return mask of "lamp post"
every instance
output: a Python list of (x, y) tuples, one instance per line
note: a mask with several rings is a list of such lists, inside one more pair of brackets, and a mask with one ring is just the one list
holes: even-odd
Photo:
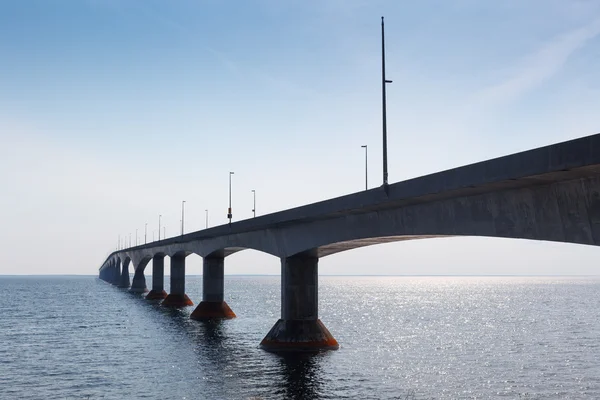
[(153, 233), (153, 238), (152, 239), (154, 243), (155, 240), (155, 232), (157, 232), (153, 230), (152, 235)]
[(184, 204), (186, 203), (185, 199), (183, 202), (182, 200), (182, 211), (181, 228), (181, 235), (185, 234), (184, 233)]
[(159, 215), (159, 220), (158, 235), (158, 239), (160, 242), (160, 235), (161, 223), (161, 219), (162, 215)]
[(129, 237), (129, 247), (131, 247), (131, 238), (132, 236), (130, 232)]
[(145, 229), (144, 244), (148, 243), (147, 242), (147, 227), (148, 223), (145, 223)]
[(120, 235), (118, 235), (118, 243), (117, 250), (120, 250), (121, 248), (121, 244)]
[(234, 173), (235, 172), (229, 172), (229, 205), (228, 212), (227, 216), (229, 220), (229, 224), (231, 224), (232, 220), (232, 210), (231, 191), (231, 178)]
[(386, 110), (386, 84), (393, 82), (390, 80), (386, 80), (385, 73), (385, 53), (384, 30), (384, 18), (382, 15), (381, 19), (382, 51), (382, 119), (383, 141), (383, 185), (386, 186), (388, 185), (388, 179), (387, 156), (387, 133)]
[(368, 164), (367, 160), (368, 156), (368, 147), (367, 145), (363, 145), (360, 147), (365, 149), (365, 190), (368, 190)]
[(254, 190), (252, 190), (253, 196), (253, 208), (252, 210), (254, 219), (256, 216), (256, 191)]
[(208, 209), (205, 209), (205, 216), (206, 228), (208, 228)]
[(135, 245), (138, 246), (138, 229), (136, 229), (136, 236)]

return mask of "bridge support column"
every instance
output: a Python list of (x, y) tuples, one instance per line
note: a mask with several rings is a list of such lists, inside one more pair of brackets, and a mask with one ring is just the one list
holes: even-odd
[[(108, 267), (101, 270), (100, 270), (99, 274), (99, 278), (106, 282), (110, 281), (109, 280), (108, 275), (109, 267)], [(110, 267), (110, 264), (109, 265)]]
[(263, 349), (276, 352), (283, 351), (313, 351), (338, 349), (339, 345), (335, 339), (324, 325), (318, 318), (318, 257), (306, 255), (298, 255), (282, 259), (281, 286), (281, 317), (262, 341), (260, 345)]
[(121, 276), (121, 268), (120, 270), (121, 262), (119, 258), (112, 269), (111, 278), (111, 283), (114, 285), (118, 285), (120, 284)]
[(130, 292), (139, 293), (143, 293), (148, 292), (148, 290), (146, 284), (146, 280), (144, 274), (144, 269), (139, 267), (135, 270), (133, 280), (130, 290)]
[(153, 266), (152, 275), (152, 289), (146, 296), (146, 300), (161, 300), (166, 298), (167, 294), (164, 288), (164, 255), (154, 255), (152, 262)]
[(203, 259), (203, 294), (202, 301), (191, 314), (190, 318), (196, 320), (223, 319), (227, 319), (236, 318), (235, 314), (224, 300), (224, 257), (207, 257)]
[(129, 269), (128, 269), (130, 261), (129, 259), (126, 259), (122, 266), (120, 281), (118, 285), (119, 288), (129, 288), (130, 286), (130, 282)]
[(171, 258), (171, 270), (170, 281), (171, 290), (169, 294), (162, 303), (162, 305), (170, 307), (181, 307), (194, 305), (193, 303), (185, 293), (185, 255), (176, 255)]

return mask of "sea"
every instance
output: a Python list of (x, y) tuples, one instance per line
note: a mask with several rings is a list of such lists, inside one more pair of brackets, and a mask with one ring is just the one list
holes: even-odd
[[(238, 318), (219, 322), (199, 322), (188, 319), (194, 307), (172, 310), (91, 276), (45, 276), (11, 277), (0, 277), (0, 399), (409, 399), (600, 399), (600, 277), (418, 277), (320, 276), (319, 281), (319, 317), (341, 345), (339, 350), (313, 354), (275, 355), (259, 348), (259, 343), (280, 316), (280, 276), (225, 276), (225, 298)], [(196, 304), (201, 300), (202, 276), (186, 276), (186, 292)]]

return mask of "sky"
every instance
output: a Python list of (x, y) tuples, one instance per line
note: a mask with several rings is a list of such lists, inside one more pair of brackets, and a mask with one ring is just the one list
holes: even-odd
[[(385, 16), (387, 78), (394, 81), (387, 87), (389, 179), (391, 183), (483, 160), (600, 132), (600, 2), (593, 0), (508, 0), (496, 3), (476, 0), (250, 0), (246, 1), (196, 0), (0, 0), (0, 220), (1, 274), (96, 274), (105, 257), (116, 248), (119, 236), (142, 243), (147, 222), (148, 240), (157, 234), (159, 213), (168, 237), (180, 233), (181, 203), (185, 199), (185, 231), (203, 229), (207, 212), (210, 226), (226, 223), (229, 171), (234, 171), (232, 186), (233, 221), (252, 217), (252, 190), (256, 190), (257, 214), (265, 214), (362, 190), (364, 186), (364, 148), (368, 146), (369, 187), (382, 185), (380, 16)], [(320, 274), (447, 275), (600, 275), (600, 248), (573, 244), (467, 237), (411, 241), (352, 250), (320, 259)], [(225, 274), (279, 274), (281, 262), (272, 256), (249, 250), (227, 257)], [(201, 258), (189, 255), (187, 274), (201, 274)]]

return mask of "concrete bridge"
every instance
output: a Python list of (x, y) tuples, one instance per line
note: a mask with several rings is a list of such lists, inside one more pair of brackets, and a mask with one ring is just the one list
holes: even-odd
[[(151, 259), (153, 268), (152, 288), (146, 299), (164, 299), (162, 305), (179, 307), (193, 304), (185, 293), (185, 257), (195, 252), (203, 258), (203, 286), (202, 301), (190, 316), (194, 319), (231, 318), (236, 316), (224, 300), (224, 265), (226, 256), (245, 249), (254, 249), (281, 258), (281, 317), (260, 344), (262, 348), (270, 351), (332, 349), (339, 347), (337, 342), (318, 317), (318, 262), (320, 258), (342, 251), (382, 243), (437, 237), (460, 236), (481, 236), (540, 240), (600, 245), (600, 134), (586, 137), (453, 169), (365, 191), (159, 241), (114, 252), (102, 264), (99, 275), (101, 279), (137, 292), (147, 292), (144, 271)], [(171, 258), (171, 285), (168, 296), (163, 287), (165, 255)], [(134, 270), (133, 282), (130, 286), (129, 266)]]

